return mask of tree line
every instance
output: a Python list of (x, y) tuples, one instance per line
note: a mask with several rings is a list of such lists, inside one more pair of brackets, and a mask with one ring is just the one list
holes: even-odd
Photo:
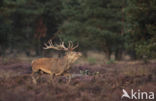
[(66, 42), (70, 40), (74, 42), (79, 42), (80, 46), (80, 50), (84, 52), (88, 50), (96, 50), (105, 52), (109, 60), (111, 55), (111, 54), (115, 54), (115, 58), (119, 60), (121, 57), (122, 53), (128, 54), (135, 59), (140, 58), (155, 58), (156, 56), (156, 19), (156, 0), (97, 0), (99, 1), (91, 0), (1, 0), (0, 3), (0, 55), (6, 54), (6, 50), (9, 50), (11, 54), (14, 50), (23, 51), (28, 55), (30, 55), (30, 50), (35, 50), (36, 55), (40, 55), (42, 52), (43, 43), (49, 41), (47, 40), (52, 39), (57, 42), (58, 42), (60, 38)]

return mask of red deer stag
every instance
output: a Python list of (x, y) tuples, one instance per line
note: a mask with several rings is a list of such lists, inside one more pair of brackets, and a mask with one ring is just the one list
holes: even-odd
[(68, 75), (69, 77), (69, 81), (68, 81), (69, 83), (71, 79), (71, 75), (68, 73), (67, 72), (71, 67), (71, 66), (82, 54), (79, 52), (74, 52), (73, 50), (79, 46), (78, 44), (75, 46), (73, 46), (73, 42), (71, 41), (68, 42), (68, 47), (65, 47), (64, 42), (61, 42), (61, 44), (58, 44), (54, 45), (51, 39), (47, 44), (46, 43), (44, 49), (49, 49), (62, 50), (66, 51), (65, 56), (58, 58), (40, 58), (32, 61), (32, 74), (33, 82), (36, 83), (37, 83), (34, 77), (33, 76), (34, 73), (39, 71), (39, 70), (46, 73), (50, 74), (51, 78), (55, 76), (66, 75), (66, 76)]

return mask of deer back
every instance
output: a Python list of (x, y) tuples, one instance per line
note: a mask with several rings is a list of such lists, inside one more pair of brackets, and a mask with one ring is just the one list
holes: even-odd
[(32, 67), (33, 71), (36, 71), (41, 70), (47, 73), (51, 74), (52, 73), (56, 73), (54, 74), (65, 71), (67, 69), (68, 65), (68, 63), (66, 59), (62, 58), (39, 58), (41, 59), (37, 59), (32, 62)]

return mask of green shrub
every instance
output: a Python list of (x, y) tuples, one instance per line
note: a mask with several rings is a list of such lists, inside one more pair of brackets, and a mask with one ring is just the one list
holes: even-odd
[(112, 64), (116, 61), (114, 59), (110, 59), (109, 62), (108, 60), (106, 64)]
[(91, 57), (88, 57), (88, 60), (89, 64), (95, 64), (96, 63), (96, 59)]

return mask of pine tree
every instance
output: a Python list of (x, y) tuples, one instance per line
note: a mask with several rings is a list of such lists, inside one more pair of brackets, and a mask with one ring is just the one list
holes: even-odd
[(126, 30), (127, 32), (128, 48), (131, 53), (132, 51), (134, 56), (136, 54), (137, 59), (138, 58), (142, 58), (146, 59), (152, 57), (156, 57), (156, 22), (156, 0), (128, 0), (127, 3), (128, 6), (127, 7), (125, 10), (127, 18), (127, 25)]
[(63, 8), (62, 12), (64, 16), (64, 22), (60, 28), (61, 32), (60, 37), (65, 38), (63, 39), (68, 40), (72, 39), (75, 41), (79, 41), (81, 46), (85, 49), (89, 48), (92, 49), (100, 50), (104, 51), (107, 55), (107, 56), (110, 60), (110, 57), (113, 52), (116, 53), (116, 56), (119, 60), (120, 55), (119, 54), (123, 48), (124, 44), (123, 46), (124, 37), (122, 34), (122, 0), (115, 0), (117, 1), (111, 0), (102, 0), (98, 1), (92, 0), (64, 0), (63, 4)]
[[(3, 0), (1, 5), (0, 6), (0, 20), (4, 20), (5, 22), (6, 23), (1, 23), (2, 27), (7, 26), (5, 28), (1, 28), (0, 30), (0, 34), (4, 36), (5, 33), (5, 38), (9, 41), (7, 45), (7, 48), (19, 50), (24, 51), (29, 55), (29, 51), (32, 49), (35, 49), (38, 56), (39, 55), (41, 54), (42, 46), (43, 42), (48, 40), (49, 38), (53, 36), (53, 32), (54, 34), (57, 30), (58, 24), (61, 23), (60, 16), (61, 3), (60, 0), (48, 0), (44, 1), (40, 0)], [(11, 30), (9, 34), (7, 34), (6, 34), (4, 30), (9, 30), (6, 28), (8, 28)]]

